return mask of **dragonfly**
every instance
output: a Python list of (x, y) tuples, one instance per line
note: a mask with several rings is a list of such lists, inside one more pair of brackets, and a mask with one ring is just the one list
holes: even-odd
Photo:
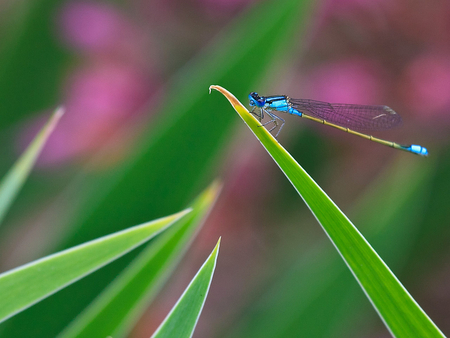
[(265, 126), (273, 122), (273, 126), (268, 132), (272, 132), (279, 124), (280, 126), (274, 138), (277, 138), (285, 124), (285, 120), (274, 113), (280, 112), (298, 116), (333, 127), (357, 136), (394, 148), (423, 156), (427, 156), (428, 152), (426, 148), (419, 145), (403, 145), (375, 137), (363, 132), (389, 129), (398, 126), (402, 123), (401, 117), (393, 110), (389, 107), (384, 105), (370, 105), (348, 104), (330, 103), (309, 99), (293, 99), (285, 95), (263, 96), (259, 96), (255, 91), (249, 94), (249, 103), (253, 108), (251, 113), (257, 117), (261, 123), (264, 118), (264, 113), (272, 119), (261, 126)]

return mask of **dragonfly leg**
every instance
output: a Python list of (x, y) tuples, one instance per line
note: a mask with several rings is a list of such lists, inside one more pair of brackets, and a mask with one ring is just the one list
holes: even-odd
[(281, 118), (280, 119), (282, 122), (280, 127), (276, 135), (275, 136), (276, 140), (277, 138), (285, 124), (285, 120)]
[(253, 115), (261, 122), (262, 118), (261, 111), (259, 115), (257, 112), (255, 112), (256, 107), (255, 107), (249, 112)]
[(267, 113), (273, 120), (269, 122), (274, 122), (275, 126), (268, 131), (270, 132), (276, 128), (278, 124), (278, 120), (281, 121), (281, 125), (278, 131), (275, 136), (275, 138), (277, 138), (281, 131), (285, 123), (285, 120), (276, 115), (272, 113), (267, 112)]
[[(267, 111), (266, 112), (272, 119), (260, 125), (259, 127), (265, 126), (271, 123), (273, 123), (276, 125), (270, 129), (269, 132), (274, 129), (278, 125), (277, 122), (275, 115), (272, 114)], [(264, 110), (261, 110), (261, 114), (263, 111)]]
[(270, 133), (278, 126), (278, 124), (277, 120), (273, 120), (274, 124), (274, 126), (267, 131)]

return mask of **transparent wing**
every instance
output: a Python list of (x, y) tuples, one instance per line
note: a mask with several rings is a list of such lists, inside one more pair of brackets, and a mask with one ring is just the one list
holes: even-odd
[(380, 130), (387, 129), (401, 125), (402, 119), (397, 113), (387, 106), (358, 105), (354, 104), (333, 104), (325, 102), (307, 99), (289, 99), (292, 107), (303, 113), (326, 121), (340, 126), (359, 131)]

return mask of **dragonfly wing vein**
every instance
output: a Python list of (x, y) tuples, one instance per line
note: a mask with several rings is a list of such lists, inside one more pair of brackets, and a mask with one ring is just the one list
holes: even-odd
[(359, 131), (380, 130), (389, 129), (398, 126), (402, 123), (401, 117), (394, 111), (390, 108), (386, 106), (347, 104), (340, 104), (330, 103), (308, 99), (290, 99), (290, 103), (292, 107), (307, 115), (315, 117), (340, 126)]

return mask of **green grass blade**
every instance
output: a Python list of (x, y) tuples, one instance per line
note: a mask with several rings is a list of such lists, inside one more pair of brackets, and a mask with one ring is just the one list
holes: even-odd
[(191, 282), (163, 322), (157, 330), (152, 336), (152, 338), (188, 338), (192, 337), (195, 328), (204, 305), (209, 290), (216, 264), (220, 243), (220, 239), (210, 255)]
[[(372, 312), (353, 277), (328, 245), (322, 241), (302, 255), (293, 255), (292, 248), (287, 248), (283, 256), (294, 260), (288, 268), (276, 273), (276, 280), (268, 286), (263, 295), (258, 294), (250, 310), (243, 314), (237, 325), (225, 336), (229, 338), (273, 338), (292, 337), (301, 334), (307, 337), (354, 337), (356, 332), (363, 336), (358, 330), (371, 330), (372, 324), (360, 321), (361, 315), (369, 317)], [(395, 270), (401, 269), (404, 257), (408, 254), (416, 237), (423, 207), (429, 196), (429, 186), (436, 163), (425, 162), (407, 154), (401, 154), (400, 158), (384, 173), (368, 187), (352, 213), (359, 224), (364, 224), (364, 231), (375, 248), (380, 248), (380, 252)], [(364, 328), (356, 324), (363, 323)], [(382, 216), (378, 210), (383, 210)]]
[(28, 176), (47, 140), (65, 110), (61, 107), (55, 111), (46, 124), (39, 132), (21, 156), (5, 176), (0, 183), (0, 223), (1, 223), (9, 207), (20, 190)]
[(120, 337), (125, 335), (141, 315), (147, 305), (167, 279), (175, 266), (181, 259), (189, 244), (193, 239), (206, 215), (210, 210), (219, 192), (220, 188), (216, 182), (209, 187), (192, 204), (192, 212), (188, 215), (179, 220), (147, 247), (115, 281), (82, 313), (57, 338), (94, 337)]
[(134, 248), (147, 241), (163, 230), (171, 224), (185, 215), (190, 210), (186, 210), (179, 213), (133, 227), (77, 246), (43, 258), (7, 272), (0, 275), (0, 322), (23, 310), (112, 261), (120, 257)]
[(265, 128), (261, 127), (259, 123), (233, 95), (219, 86), (210, 86), (225, 95), (235, 109), (266, 149), (300, 195), (325, 231), (364, 291), (392, 335), (396, 337), (445, 337), (442, 333), (416, 302), (380, 257), (351, 222), (304, 170)]

